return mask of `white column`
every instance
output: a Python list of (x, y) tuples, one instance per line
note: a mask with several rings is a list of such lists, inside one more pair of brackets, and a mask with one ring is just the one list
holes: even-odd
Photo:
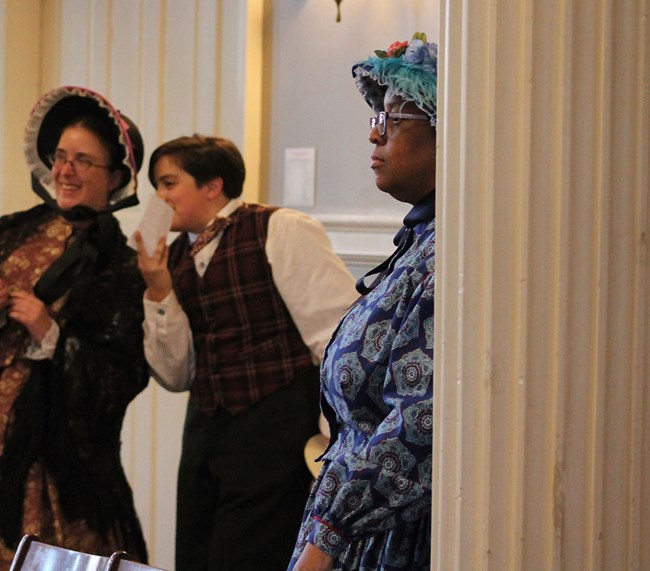
[(438, 281), (436, 320), (436, 368), (432, 570), (579, 570), (650, 569), (650, 357), (650, 287), (647, 259), (650, 145), (650, 0), (490, 0), (485, 2), (445, 0), (441, 17)]

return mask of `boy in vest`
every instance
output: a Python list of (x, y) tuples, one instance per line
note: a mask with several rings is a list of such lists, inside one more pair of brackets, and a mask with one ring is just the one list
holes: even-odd
[(149, 178), (159, 196), (174, 209), (172, 229), (181, 233), (168, 248), (162, 239), (152, 256), (148, 256), (138, 235), (139, 265), (148, 287), (145, 296), (145, 350), (154, 378), (170, 391), (190, 390), (178, 483), (176, 570), (285, 570), (291, 553), (312, 478), (302, 455), (306, 441), (318, 431), (319, 401), (318, 363), (340, 317), (357, 297), (352, 276), (333, 251), (323, 225), (299, 211), (242, 202), (241, 196), (245, 175), (244, 160), (235, 145), (227, 139), (195, 135), (172, 140), (155, 149), (150, 159)]

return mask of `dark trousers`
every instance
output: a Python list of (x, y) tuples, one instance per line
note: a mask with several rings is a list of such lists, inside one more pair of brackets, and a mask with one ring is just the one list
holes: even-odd
[(304, 446), (309, 437), (318, 432), (318, 368), (314, 369), (309, 375), (280, 390), (244, 412), (233, 416), (222, 410), (213, 417), (204, 416), (190, 399), (184, 428), (183, 449), (179, 471), (178, 491), (176, 549), (176, 571), (264, 571), (286, 570), (295, 543), (312, 478), (304, 459)]

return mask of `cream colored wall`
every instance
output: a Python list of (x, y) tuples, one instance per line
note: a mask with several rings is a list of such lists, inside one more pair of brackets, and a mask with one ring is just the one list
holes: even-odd
[[(22, 132), (26, 118), (34, 102), (40, 93), (40, 78), (42, 45), (41, 38), (42, 9), (40, 0), (10, 0), (3, 3), (0, 15), (3, 42), (2, 49), (2, 82), (0, 87), (2, 110), (2, 129), (0, 133), (2, 178), (0, 176), (0, 212), (5, 213), (26, 208), (36, 202), (24, 181), (29, 181), (29, 172), (26, 167), (20, 142)], [(25, 38), (30, 38), (31, 42), (26, 42)]]

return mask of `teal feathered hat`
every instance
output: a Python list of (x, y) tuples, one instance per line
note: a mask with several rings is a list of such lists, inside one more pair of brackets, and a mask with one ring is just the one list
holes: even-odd
[(395, 42), (386, 50), (375, 50), (375, 56), (353, 64), (352, 73), (356, 84), (365, 99), (375, 112), (384, 111), (383, 101), (386, 90), (389, 86), (406, 100), (414, 102), (419, 108), (429, 116), (433, 126), (437, 126), (437, 64), (438, 46), (434, 43), (428, 43), (425, 33), (415, 33), (411, 41)]

